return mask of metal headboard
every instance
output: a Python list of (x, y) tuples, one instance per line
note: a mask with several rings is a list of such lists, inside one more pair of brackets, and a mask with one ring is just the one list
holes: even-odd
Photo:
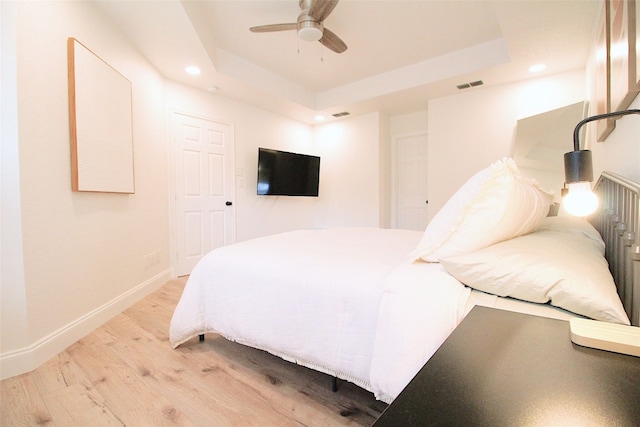
[(590, 221), (602, 236), (606, 246), (605, 255), (625, 309), (633, 325), (640, 326), (640, 184), (610, 172), (603, 172), (596, 184), (594, 190), (600, 199), (601, 209), (590, 217)]

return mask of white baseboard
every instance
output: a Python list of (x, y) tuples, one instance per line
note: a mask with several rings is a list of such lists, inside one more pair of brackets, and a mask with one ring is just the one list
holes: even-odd
[(0, 379), (6, 379), (35, 369), (89, 333), (163, 285), (171, 278), (170, 268), (161, 272), (105, 304), (57, 330), (27, 347), (0, 354)]

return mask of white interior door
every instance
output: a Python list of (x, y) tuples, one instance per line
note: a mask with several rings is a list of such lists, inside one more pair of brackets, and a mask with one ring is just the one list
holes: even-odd
[(177, 150), (175, 159), (176, 171), (176, 216), (177, 272), (178, 276), (189, 274), (200, 258), (213, 249), (235, 242), (234, 170), (233, 147), (233, 128), (229, 125), (183, 114), (174, 113), (174, 137)]
[(407, 136), (396, 137), (396, 181), (397, 185), (396, 192), (396, 228), (415, 230), (424, 230), (428, 223), (427, 172), (427, 134), (422, 134)]

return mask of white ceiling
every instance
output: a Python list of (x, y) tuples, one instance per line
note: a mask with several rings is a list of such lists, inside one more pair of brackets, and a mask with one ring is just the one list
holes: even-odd
[[(535, 63), (546, 63), (545, 75), (585, 67), (601, 5), (601, 0), (439, 0), (341, 0), (323, 24), (348, 44), (347, 52), (337, 54), (317, 43), (299, 40), (295, 31), (271, 33), (251, 33), (248, 27), (267, 24), (295, 22), (300, 11), (297, 0), (211, 0), (113, 1), (99, 0), (94, 3), (111, 18), (144, 56), (166, 77), (205, 90), (215, 87), (219, 94), (310, 123), (318, 112), (327, 115), (343, 111), (358, 114), (374, 111), (397, 114), (426, 109), (428, 99), (456, 93), (458, 84), (480, 80), (487, 86), (531, 78), (528, 68)], [(192, 63), (204, 71), (197, 77), (187, 75), (183, 69)]]

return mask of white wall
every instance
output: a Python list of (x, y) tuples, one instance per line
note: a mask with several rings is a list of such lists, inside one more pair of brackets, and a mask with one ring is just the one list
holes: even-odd
[(397, 136), (410, 135), (422, 133), (428, 133), (428, 116), (426, 106), (425, 109), (411, 113), (393, 116), (389, 117), (389, 130), (392, 138)]
[[(436, 99), (429, 102), (428, 111), (428, 158), (429, 218), (433, 217), (455, 191), (475, 173), (485, 168), (498, 159), (512, 156), (516, 122), (520, 119), (581, 101), (586, 100), (585, 75), (583, 71), (574, 71), (530, 80), (522, 82), (491, 87), (482, 87), (468, 90), (452, 96)], [(572, 139), (570, 134), (567, 138), (567, 152), (572, 150)], [(558, 182), (556, 187), (549, 190), (559, 191), (563, 182)]]
[[(20, 187), (11, 190), (20, 191), (2, 202), (19, 200), (21, 217), (12, 223), (22, 226), (22, 233), (6, 234), (3, 220), (2, 244), (19, 253), (22, 245), (24, 281), (19, 280), (20, 266), (12, 277), (2, 276), (2, 335), (0, 358), (3, 377), (31, 369), (54, 355), (150, 291), (165, 283), (169, 276), (168, 257), (167, 158), (164, 125), (164, 83), (161, 77), (96, 9), (92, 2), (16, 2), (15, 22), (3, 13), (3, 31), (7, 23), (16, 22), (18, 142)], [(117, 194), (75, 193), (71, 191), (70, 154), (67, 79), (67, 37), (75, 37), (132, 82), (134, 151), (136, 193), (132, 195)], [(13, 306), (5, 313), (5, 294), (15, 297), (25, 294), (26, 304)], [(144, 256), (159, 251), (161, 261), (145, 269)], [(11, 257), (3, 250), (3, 264)]]
[(0, 11), (2, 18), (1, 51), (1, 94), (2, 110), (0, 127), (2, 143), (0, 147), (1, 190), (0, 233), (0, 311), (0, 354), (6, 349), (24, 348), (29, 344), (28, 331), (26, 297), (24, 278), (24, 262), (22, 253), (20, 183), (17, 102), (16, 49), (16, 4), (12, 2), (0, 2)]
[[(593, 138), (589, 138), (587, 143), (592, 152), (594, 167), (594, 176), (596, 180), (602, 171), (610, 171), (634, 180), (640, 182), (640, 115), (630, 115), (617, 120), (615, 129), (604, 142), (595, 142)], [(632, 109), (640, 109), (640, 96), (637, 96), (629, 108)]]
[[(257, 196), (257, 169), (258, 147), (262, 147), (313, 155), (319, 155), (312, 138), (312, 128), (308, 125), (204, 91), (198, 90), (173, 82), (166, 82), (167, 102), (167, 120), (170, 124), (170, 115), (175, 111), (193, 114), (232, 125), (235, 133), (235, 177), (236, 199), (233, 203), (236, 207), (236, 236), (238, 241), (295, 229), (307, 229), (314, 227), (314, 211), (319, 199), (309, 197)], [(171, 129), (167, 135), (171, 145)], [(321, 159), (321, 170), (325, 162)]]
[(317, 227), (340, 226), (354, 226), (379, 227), (382, 219), (386, 214), (380, 212), (380, 198), (385, 196), (381, 192), (380, 156), (381, 146), (381, 113), (371, 113), (364, 115), (344, 119), (337, 122), (316, 126), (315, 131), (315, 144), (321, 156), (320, 196), (317, 205), (315, 223)]
[[(216, 95), (172, 82), (166, 82), (167, 116), (176, 111), (194, 114), (233, 125), (235, 132), (236, 190), (236, 236), (239, 241), (290, 230), (335, 226), (384, 226), (388, 224), (389, 210), (388, 166), (389, 138), (388, 120), (381, 113), (372, 113), (314, 127)], [(319, 197), (256, 196), (258, 147), (263, 147), (321, 156)]]
[[(2, 253), (0, 369), (3, 377), (33, 368), (162, 283), (169, 277), (171, 192), (169, 167), (172, 149), (170, 118), (173, 111), (197, 114), (235, 126), (237, 241), (292, 229), (331, 226), (389, 226), (390, 143), (394, 136), (427, 131), (429, 135), (429, 196), (431, 217), (466, 179), (498, 158), (511, 155), (516, 120), (586, 99), (583, 73), (578, 71), (503, 86), (478, 88), (429, 102), (428, 110), (389, 118), (378, 112), (313, 127), (209, 93), (165, 81), (89, 2), (2, 2)], [(76, 37), (133, 82), (136, 195), (71, 193), (67, 86), (66, 37)], [(256, 193), (257, 147), (265, 147), (321, 155), (320, 198), (257, 197)], [(638, 165), (640, 124), (636, 117), (623, 118), (606, 142), (593, 147), (596, 170), (609, 169), (640, 180)], [(161, 262), (145, 269), (143, 256), (159, 250)], [(17, 93), (11, 73), (12, 65), (17, 66)]]
[[(630, 115), (617, 120), (614, 129), (605, 141), (597, 143), (595, 132), (596, 122), (592, 122), (585, 125), (586, 129), (585, 141), (581, 141), (584, 148), (592, 150), (594, 173), (595, 180), (602, 171), (609, 171), (640, 182), (640, 115)], [(597, 70), (596, 58), (597, 54), (594, 41), (594, 47), (590, 55), (590, 59), (587, 65), (587, 88), (591, 102), (595, 106), (596, 68)], [(640, 95), (638, 95), (628, 108), (633, 109), (640, 109)], [(592, 108), (591, 115), (597, 114)]]
[[(319, 130), (284, 117), (185, 86), (165, 81), (106, 18), (89, 2), (19, 2), (3, 4), (3, 43), (13, 48), (3, 50), (3, 88), (15, 88), (16, 82), (6, 70), (15, 65), (17, 73), (17, 90), (3, 92), (3, 111), (12, 106), (19, 123), (3, 127), (3, 137), (12, 143), (2, 144), (3, 202), (15, 207), (2, 210), (2, 266), (12, 263), (13, 268), (2, 268), (2, 337), (0, 357), (3, 378), (32, 369), (169, 279), (170, 269), (171, 191), (170, 163), (172, 151), (171, 116), (174, 111), (195, 114), (234, 125), (235, 132), (237, 239), (242, 240), (293, 229), (330, 225), (378, 225), (381, 220), (380, 171), (380, 145), (385, 133), (378, 113), (341, 121), (342, 139), (325, 139), (327, 128)], [(75, 37), (132, 81), (136, 194), (132, 195), (71, 192), (66, 38)], [(257, 150), (259, 146), (322, 156), (320, 198), (260, 197), (256, 195)], [(160, 263), (144, 268), (144, 256), (157, 251), (160, 255)]]

